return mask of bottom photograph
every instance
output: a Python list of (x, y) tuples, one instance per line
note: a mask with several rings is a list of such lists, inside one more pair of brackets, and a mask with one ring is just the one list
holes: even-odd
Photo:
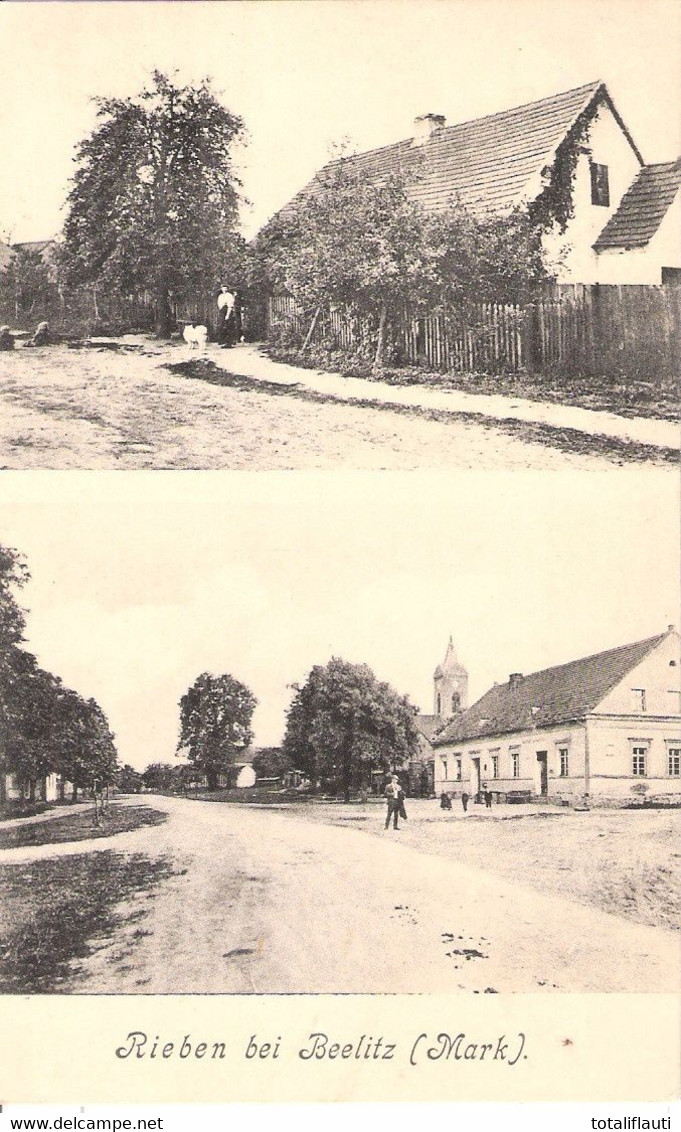
[[(0, 515), (0, 993), (19, 995), (307, 994), (671, 992), (678, 991), (681, 857), (681, 718), (677, 490), (668, 473), (619, 471), (605, 475), (289, 475), (71, 474), (4, 478)], [(368, 1034), (360, 1056), (377, 1056)]]

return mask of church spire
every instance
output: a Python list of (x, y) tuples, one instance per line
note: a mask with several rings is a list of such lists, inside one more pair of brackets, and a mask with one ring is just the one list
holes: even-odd
[(437, 667), (434, 674), (434, 711), (437, 716), (446, 719), (467, 706), (468, 676), (467, 670), (458, 660), (453, 641), (454, 636), (450, 635), (444, 659)]

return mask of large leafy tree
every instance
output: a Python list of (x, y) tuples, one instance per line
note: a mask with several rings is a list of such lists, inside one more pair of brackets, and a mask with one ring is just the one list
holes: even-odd
[(217, 788), (219, 775), (228, 769), (251, 742), (253, 737), (251, 723), (257, 700), (249, 688), (229, 674), (217, 675), (202, 673), (180, 701), (180, 736), (178, 752), (185, 751), (189, 759), (200, 772), (205, 775), (210, 789)]
[(243, 120), (220, 104), (207, 79), (200, 86), (179, 86), (162, 73), (154, 72), (151, 86), (134, 99), (96, 98), (98, 126), (78, 147), (65, 227), (65, 259), (70, 279), (130, 294), (148, 290), (155, 296), (158, 332), (165, 337), (171, 332), (171, 295), (195, 303), (197, 293), (212, 287), (242, 249), (242, 242), (236, 232), (239, 183), (233, 164), (233, 148), (244, 132)]
[(418, 735), (415, 725), (416, 708), (387, 683), (379, 681), (368, 666), (349, 663), (339, 658), (333, 658), (327, 665), (314, 667), (303, 685), (297, 688), (288, 714), (283, 749), (296, 767), (302, 770), (314, 781), (325, 779), (333, 781), (348, 801), (352, 791), (367, 786), (373, 770), (389, 771), (403, 765), (418, 752)]
[(407, 303), (417, 304), (432, 286), (431, 251), (426, 237), (427, 219), (423, 210), (410, 199), (404, 179), (391, 175), (380, 185), (357, 177), (350, 162), (341, 161), (331, 167), (313, 193), (289, 211), (278, 215), (262, 232), (253, 250), (263, 276), (273, 287), (283, 289), (295, 297), (303, 309), (316, 314), (329, 305), (341, 308), (349, 315), (369, 319), (374, 326), (375, 368), (382, 367), (388, 318)]

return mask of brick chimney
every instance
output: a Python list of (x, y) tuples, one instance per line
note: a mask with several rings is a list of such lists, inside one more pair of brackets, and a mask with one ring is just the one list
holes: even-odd
[(521, 683), (523, 679), (523, 675), (520, 673), (511, 673), (509, 677), (509, 691), (515, 690)]
[(413, 145), (417, 146), (426, 143), (436, 131), (445, 127), (446, 119), (444, 115), (428, 113), (419, 116), (415, 118), (413, 133)]

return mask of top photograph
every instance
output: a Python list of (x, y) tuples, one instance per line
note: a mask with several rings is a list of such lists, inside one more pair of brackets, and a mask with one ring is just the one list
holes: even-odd
[(666, 2), (474, 3), (382, 0), (306, 2), (142, 3), (37, 3), (1, 5), (0, 146), (4, 175), (0, 189), (0, 469), (450, 470), (595, 470), (677, 466), (679, 451), (677, 392), (681, 353), (681, 67), (681, 8)]

